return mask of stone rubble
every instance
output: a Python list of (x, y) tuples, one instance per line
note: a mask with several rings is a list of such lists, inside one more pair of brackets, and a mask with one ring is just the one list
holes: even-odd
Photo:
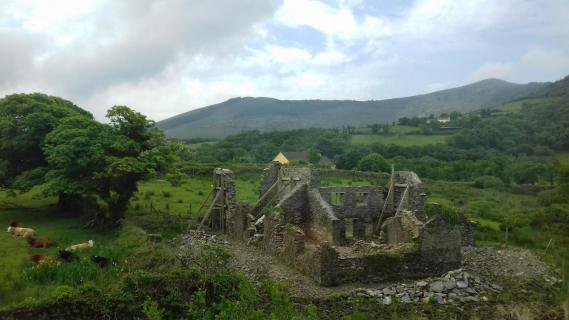
[(491, 293), (496, 294), (503, 291), (502, 287), (494, 283), (488, 284), (481, 281), (480, 277), (471, 274), (461, 269), (446, 272), (442, 277), (425, 279), (411, 283), (393, 284), (384, 288), (370, 289), (358, 289), (353, 292), (353, 295), (359, 297), (367, 297), (375, 300), (387, 306), (395, 301), (406, 304), (411, 303), (427, 303), (434, 302), (442, 304), (477, 303), (481, 301), (488, 301), (487, 295)]
[(228, 244), (228, 242), (222, 239), (220, 236), (203, 231), (194, 230), (190, 230), (189, 232), (180, 236), (179, 240), (182, 246), (186, 246), (191, 247), (203, 243), (222, 245)]

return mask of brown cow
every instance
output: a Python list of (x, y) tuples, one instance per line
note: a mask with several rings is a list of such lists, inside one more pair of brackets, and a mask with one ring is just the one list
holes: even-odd
[(46, 249), (52, 247), (56, 244), (55, 241), (48, 239), (37, 239), (33, 237), (31, 237), (27, 239), (28, 243), (31, 247), (38, 248)]

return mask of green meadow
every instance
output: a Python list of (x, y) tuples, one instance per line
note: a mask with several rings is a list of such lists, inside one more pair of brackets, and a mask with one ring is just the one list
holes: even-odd
[(399, 135), (351, 135), (351, 144), (355, 146), (362, 145), (370, 145), (376, 143), (389, 144), (393, 144), (406, 147), (413, 146), (418, 146), (434, 144), (442, 144), (446, 143), (446, 140), (449, 135), (427, 135), (405, 134)]
[[(204, 203), (211, 187), (211, 178), (205, 176), (185, 177), (179, 186), (173, 186), (167, 181), (158, 179), (140, 183), (139, 190), (131, 202), (124, 227), (113, 232), (96, 231), (84, 228), (79, 218), (58, 216), (55, 198), (44, 198), (37, 188), (25, 193), (17, 193), (0, 189), (0, 225), (7, 227), (13, 220), (37, 231), (37, 238), (54, 240), (57, 246), (47, 249), (31, 248), (25, 239), (13, 236), (5, 231), (0, 234), (0, 302), (0, 309), (12, 307), (16, 305), (38, 303), (54, 297), (71, 287), (83, 285), (95, 285), (102, 288), (112, 287), (121, 274), (129, 273), (129, 264), (124, 261), (131, 256), (154, 246), (145, 235), (150, 232), (161, 234), (168, 239), (188, 229), (188, 219), (201, 217), (207, 209), (207, 205), (198, 213), (199, 207)], [(48, 265), (33, 266), (29, 255), (36, 254), (56, 257), (59, 250), (71, 245), (88, 241), (92, 239), (95, 243), (94, 248), (79, 254), (81, 260), (76, 263), (67, 263), (59, 262), (52, 266)], [(246, 175), (241, 179), (237, 179), (238, 200), (254, 203), (258, 197), (258, 190), (260, 175)], [(110, 258), (118, 264), (109, 268), (101, 269), (89, 260), (93, 254)]]

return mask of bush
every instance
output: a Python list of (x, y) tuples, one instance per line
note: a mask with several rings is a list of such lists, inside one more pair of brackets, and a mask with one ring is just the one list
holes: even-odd
[(162, 191), (162, 194), (164, 198), (169, 198), (171, 197), (171, 193), (168, 191)]
[(171, 173), (166, 175), (166, 180), (172, 185), (170, 186), (176, 187), (181, 185), (183, 181), (184, 177), (185, 176), (181, 173), (177, 172), (175, 173)]
[(425, 213), (429, 216), (440, 215), (448, 224), (454, 225), (460, 222), (463, 217), (462, 213), (461, 213), (455, 208), (439, 204), (431, 203), (427, 203), (425, 206)]
[(504, 183), (500, 178), (492, 176), (479, 176), (474, 182), (474, 187), (480, 188), (481, 189), (496, 188), (496, 189), (504, 187)]
[(380, 154), (376, 153), (371, 153), (358, 161), (357, 168), (362, 171), (383, 172), (389, 172), (390, 168), (389, 164)]
[(538, 203), (544, 206), (549, 206), (555, 204), (560, 204), (569, 202), (569, 201), (568, 197), (563, 194), (559, 189), (554, 189), (550, 190), (547, 190), (543, 191), (538, 194)]

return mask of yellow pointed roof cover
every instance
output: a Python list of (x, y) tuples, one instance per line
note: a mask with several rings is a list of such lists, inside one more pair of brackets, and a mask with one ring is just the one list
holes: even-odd
[(284, 155), (282, 152), (279, 152), (277, 156), (272, 160), (275, 161), (276, 161), (282, 164), (288, 164), (289, 162), (289, 161)]

